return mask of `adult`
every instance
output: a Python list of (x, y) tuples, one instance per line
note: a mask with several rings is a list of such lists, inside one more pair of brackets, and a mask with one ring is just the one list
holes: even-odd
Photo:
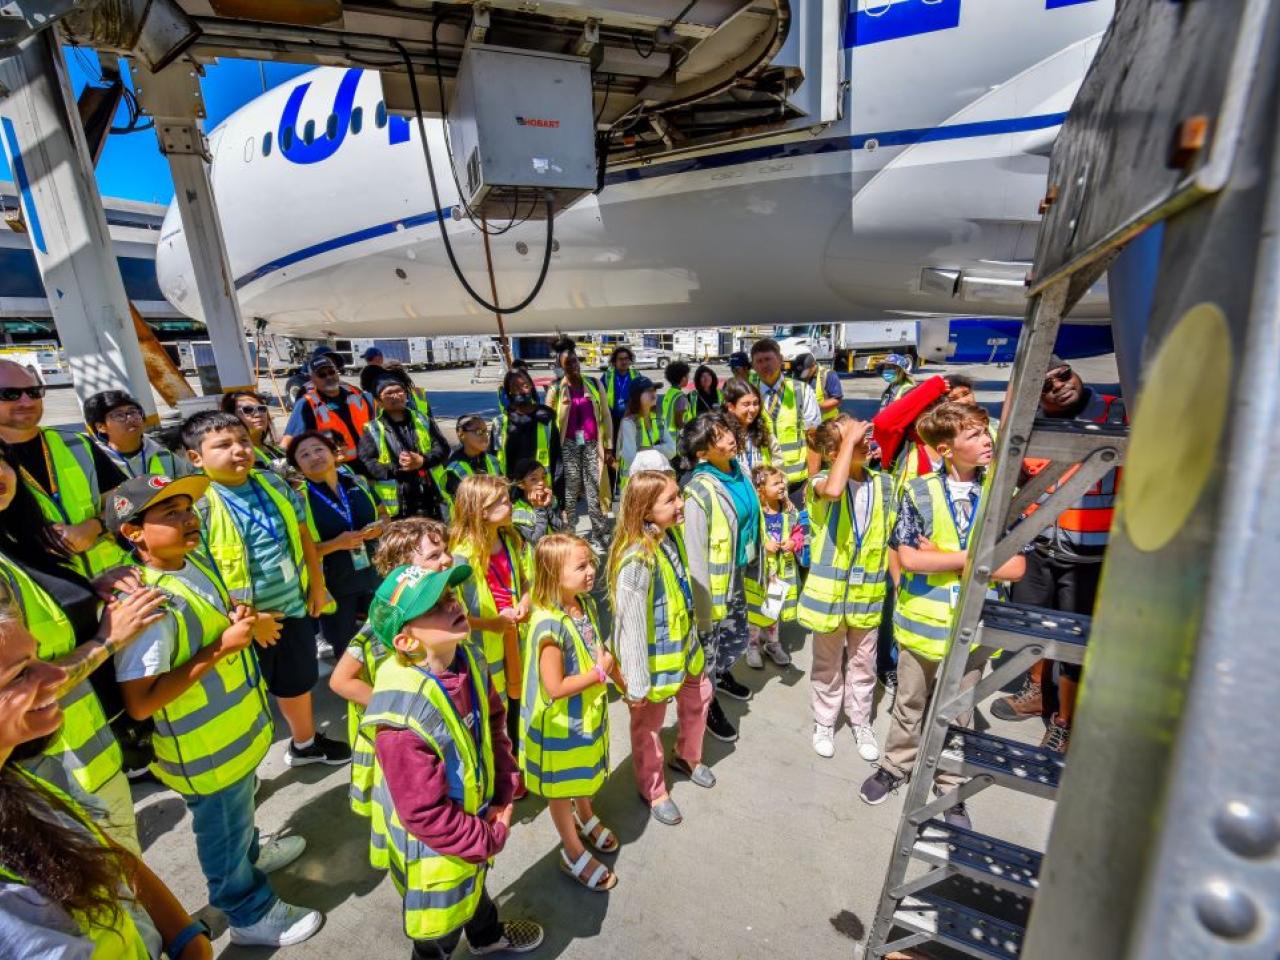
[(291, 439), (305, 432), (317, 430), (331, 434), (338, 446), (342, 460), (358, 472), (364, 469), (357, 456), (358, 441), (366, 426), (374, 417), (374, 402), (368, 393), (341, 382), (338, 365), (331, 354), (325, 353), (313, 357), (309, 367), (310, 386), (295, 405), (285, 428), (282, 444), (287, 448)]
[(617, 454), (619, 482), (624, 487), (636, 455), (643, 450), (655, 449), (671, 460), (677, 455), (676, 443), (657, 410), (657, 389), (655, 384), (646, 377), (638, 376), (632, 380), (626, 413), (621, 422)]
[(328, 435), (310, 431), (293, 438), (288, 448), (288, 461), (303, 477), (307, 519), (312, 529), (328, 589), (336, 604), (336, 610), (319, 616), (322, 631), (335, 656), (340, 657), (356, 631), (358, 621), (366, 615), (377, 583), (372, 566), (372, 556), (382, 529), (383, 513), (364, 479), (338, 469), (336, 446)]
[(10, 445), (9, 459), (21, 480), (34, 496), (41, 514), (47, 519), (70, 555), (77, 570), (85, 576), (94, 576), (125, 561), (123, 550), (106, 535), (106, 528), (100, 516), (103, 494), (122, 483), (127, 478), (107, 453), (85, 436), (65, 436), (41, 425), (45, 388), (28, 369), (10, 360), (0, 360), (0, 437)]
[(886, 356), (878, 365), (880, 375), (886, 386), (882, 392), (880, 402), (880, 409), (899, 399), (915, 386), (915, 382), (911, 377), (911, 359), (903, 354), (893, 353)]
[(145, 416), (140, 403), (125, 391), (109, 390), (91, 395), (84, 403), (84, 417), (92, 438), (128, 478), (144, 475), (159, 475), (175, 479), (195, 473), (194, 469), (184, 456), (180, 456), (143, 432)]
[[(1095, 604), (1103, 560), (1108, 543), (1121, 469), (1111, 470), (1035, 539), (1027, 558), (1026, 576), (1013, 585), (1012, 599), (1016, 602), (1091, 616)], [(992, 712), (1003, 719), (1020, 720), (1047, 714), (1048, 724), (1041, 746), (1063, 752), (1068, 749), (1081, 665), (1041, 661), (1030, 670), (1019, 692), (995, 702)], [(1048, 418), (1118, 426), (1128, 423), (1123, 400), (1084, 385), (1080, 376), (1063, 359), (1053, 356), (1042, 387), (1040, 414)], [(1027, 458), (1023, 463), (1024, 481), (1050, 466), (1049, 461)], [(1072, 468), (1059, 480), (1060, 484), (1077, 469)]]
[[(528, 362), (521, 358), (513, 358), (507, 372), (521, 371), (532, 379)], [(499, 384), (497, 394), (500, 410), (505, 411), (509, 409), (510, 403), (505, 384), (505, 377), (503, 382)], [(535, 385), (534, 396), (537, 401), (541, 403), (541, 398)]]
[(762, 401), (758, 388), (749, 381), (733, 378), (724, 385), (722, 410), (729, 425), (733, 429), (738, 446), (737, 458), (748, 475), (754, 467), (763, 464), (780, 464), (782, 456), (780, 446), (770, 430), (767, 419), (761, 417)]
[(503, 386), (509, 400), (509, 409), (501, 413), (494, 421), (490, 442), (503, 474), (510, 479), (514, 479), (515, 468), (524, 458), (533, 458), (544, 466), (558, 502), (564, 503), (565, 484), (562, 450), (555, 412), (549, 407), (538, 402), (532, 378), (523, 370), (511, 370), (504, 379)]
[(449, 457), (449, 446), (434, 420), (409, 406), (409, 395), (402, 383), (391, 377), (385, 377), (375, 385), (375, 395), (382, 410), (367, 426), (358, 443), (358, 456), (366, 475), (372, 479), (379, 499), (390, 516), (423, 516), (442, 520), (445, 515), (444, 466)]
[(43, 754), (49, 742), (64, 738), (68, 714), (49, 702), (68, 682), (67, 670), (39, 659), (36, 640), (10, 609), (0, 613), (0, 828), (5, 838), (0, 847), (0, 955), (11, 957), (69, 958), (110, 957), (151, 960), (162, 955), (179, 960), (211, 960), (213, 954), (208, 927), (193, 920), (161, 880), (132, 852), (110, 841), (96, 819), (102, 807), (81, 791), (64, 789), (35, 775), (21, 761)]
[(619, 431), (621, 421), (626, 412), (630, 396), (632, 383), (636, 376), (632, 370), (634, 355), (631, 349), (624, 345), (618, 345), (611, 353), (608, 366), (605, 370), (602, 378), (607, 401), (612, 419), (613, 436), (616, 442), (620, 440)]
[(502, 475), (503, 471), (497, 457), (490, 452), (492, 431), (489, 423), (480, 414), (467, 414), (455, 421), (459, 444), (450, 455), (445, 467), (446, 499), (450, 505), (463, 478), (477, 474)]
[[(706, 670), (718, 692), (740, 700), (749, 699), (751, 690), (732, 676), (730, 669), (745, 651), (748, 643), (746, 582), (764, 583), (761, 507), (750, 477), (737, 460), (737, 443), (732, 428), (722, 414), (706, 414), (686, 425), (681, 436), (683, 454), (696, 465), (685, 484), (685, 539), (696, 624), (706, 659)], [(738, 732), (716, 699), (712, 700), (707, 721), (708, 732), (727, 743), (736, 739)]]
[(721, 392), (717, 375), (711, 367), (704, 364), (699, 366), (694, 374), (693, 380), (694, 390), (692, 396), (693, 405), (692, 417), (719, 411), (722, 400)]
[(382, 350), (375, 346), (370, 346), (359, 357), (365, 362), (365, 366), (361, 369), (359, 379), (361, 390), (375, 396), (374, 385), (385, 377), (384, 363), (385, 359)]
[(593, 546), (603, 547), (608, 535), (608, 523), (605, 515), (611, 501), (607, 467), (612, 449), (612, 418), (601, 388), (594, 380), (582, 374), (580, 361), (572, 346), (564, 346), (556, 358), (564, 376), (547, 390), (547, 404), (555, 413), (564, 465), (564, 510), (570, 524), (576, 526), (578, 502), (585, 499), (590, 523)]
[(662, 396), (661, 404), (663, 421), (672, 437), (677, 436), (684, 423), (691, 419), (689, 398), (686, 392), (690, 376), (690, 365), (678, 360), (669, 362), (664, 370), (664, 376), (668, 385)]
[(76, 788), (96, 796), (106, 809), (113, 838), (135, 852), (139, 849), (131, 795), (125, 774), (121, 748), (108, 724), (108, 717), (124, 709), (110, 670), (95, 675), (94, 670), (161, 616), (162, 593), (154, 590), (137, 590), (103, 609), (99, 593), (109, 589), (107, 577), (93, 584), (74, 567), (61, 539), (37, 508), (31, 489), (17, 481), (10, 446), (0, 443), (0, 583), (26, 629), (35, 637), (38, 658), (68, 671), (60, 698), (65, 719), (59, 734), (30, 766), (62, 789)]
[(266, 399), (256, 391), (238, 390), (224, 394), (220, 405), (223, 412), (235, 414), (245, 426), (254, 449), (256, 469), (273, 471), (284, 475), (288, 469), (285, 451), (277, 440)]
[(391, 360), (385, 362), (382, 368), (382, 378), (392, 378), (401, 384), (404, 388), (408, 397), (408, 405), (410, 409), (415, 410), (428, 418), (432, 416), (430, 404), (425, 389), (415, 384), (409, 372), (399, 360)]
[(773, 435), (777, 438), (781, 453), (781, 461), (775, 464), (786, 473), (791, 500), (802, 510), (805, 485), (810, 474), (807, 439), (823, 420), (814, 393), (806, 383), (783, 376), (781, 348), (773, 338), (761, 338), (751, 348), (752, 380), (760, 390), (764, 416)]
[(812, 353), (803, 353), (796, 358), (793, 364), (794, 376), (809, 385), (814, 394), (823, 421), (834, 420), (840, 412), (840, 404), (844, 397), (842, 384), (839, 375), (832, 369), (821, 366)]

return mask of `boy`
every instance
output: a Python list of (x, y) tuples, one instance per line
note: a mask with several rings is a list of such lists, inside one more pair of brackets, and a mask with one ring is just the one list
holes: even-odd
[(563, 512), (546, 480), (546, 469), (534, 458), (524, 458), (516, 466), (513, 472), (512, 503), (512, 522), (525, 541), (532, 547), (547, 533), (569, 531)]
[[(991, 460), (993, 445), (987, 430), (989, 416), (980, 407), (944, 402), (927, 413), (916, 426), (922, 440), (940, 454), (943, 465), (938, 471), (911, 479), (903, 493), (890, 546), (897, 550), (902, 575), (894, 617), (894, 635), (899, 646), (898, 681), (884, 753), (877, 771), (863, 783), (859, 796), (866, 804), (879, 804), (909, 776), (918, 748), (920, 729), (947, 645), (966, 560), (969, 535), (982, 487), (982, 473)], [(961, 688), (967, 690), (978, 684), (988, 652), (974, 646), (969, 655)], [(1025, 556), (1019, 554), (992, 573), (992, 580), (1016, 581), (1025, 574)], [(954, 827), (971, 828), (963, 801), (948, 809), (943, 818)], [(935, 789), (941, 794), (959, 785), (964, 778), (941, 772), (935, 777)], [(972, 714), (965, 714), (956, 723), (968, 726)]]
[(488, 863), (505, 846), (512, 817), (511, 800), (520, 777), (506, 732), (505, 711), (483, 661), (464, 644), (470, 634), (466, 611), (451, 589), (471, 577), (470, 567), (462, 564), (440, 572), (407, 565), (392, 572), (377, 591), (368, 617), (376, 638), (396, 653), (379, 668), (360, 732), (374, 740), (376, 762), (374, 774), (371, 863), (390, 866), (394, 883), (405, 899), (404, 924), (416, 960), (442, 960), (451, 956), (465, 930), (471, 954), (532, 951), (544, 940), (541, 926), (530, 921), (499, 921), (496, 907), (483, 887)]
[(164, 477), (143, 476), (130, 479), (107, 496), (107, 528), (132, 546), (141, 565), (136, 571), (144, 584), (168, 593), (167, 612), (131, 645), (115, 655), (116, 672), (127, 712), (136, 720), (155, 718), (153, 774), (181, 795), (191, 812), (199, 862), (208, 882), (210, 902), (229, 916), (232, 943), (282, 946), (305, 941), (320, 928), (321, 914), (280, 901), (264, 876), (300, 857), (307, 843), (300, 837), (277, 838), (259, 847), (254, 821), (255, 770), (272, 742), (272, 723), (252, 645), (273, 645), (281, 629), (275, 617), (233, 602), (213, 570), (191, 555), (200, 546), (200, 525), (192, 506), (210, 484), (205, 477), (192, 476), (174, 482)]
[(144, 415), (141, 405), (125, 391), (109, 390), (91, 395), (84, 403), (84, 418), (93, 438), (101, 449), (110, 457), (127, 477), (158, 475), (175, 479), (194, 474), (195, 470), (187, 459), (178, 455), (144, 433)]
[(233, 599), (282, 616), (279, 641), (261, 651), (259, 658), (267, 689), (277, 699), (292, 735), (284, 757), (289, 767), (317, 763), (340, 766), (351, 761), (350, 748), (315, 731), (310, 691), (318, 679), (316, 636), (311, 617), (318, 616), (329, 603), (319, 556), (305, 519), (305, 507), (299, 495), (273, 472), (253, 470), (254, 452), (247, 430), (235, 414), (203, 411), (184, 421), (180, 432), (190, 460), (213, 481), (199, 505), (205, 548)]
[(477, 473), (501, 475), (502, 471), (497, 458), (489, 452), (491, 431), (489, 423), (481, 416), (473, 414), (460, 417), (456, 424), (459, 447), (453, 451), (446, 465), (446, 495), (450, 504), (462, 479)]

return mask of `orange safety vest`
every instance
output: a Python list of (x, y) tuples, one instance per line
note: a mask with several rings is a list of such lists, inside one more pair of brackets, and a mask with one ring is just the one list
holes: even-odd
[[(1107, 546), (1122, 469), (1118, 467), (1110, 471), (1089, 490), (1076, 505), (1060, 514), (1055, 522), (1056, 532), (1061, 538), (1074, 547), (1087, 549), (1092, 552)], [(1088, 405), (1076, 419), (1098, 423), (1127, 424), (1128, 419), (1121, 400), (1115, 396), (1093, 392)], [(1040, 458), (1025, 458), (1022, 466), (1028, 475), (1034, 476), (1045, 468), (1051, 461)], [(1080, 467), (1074, 464), (1064, 474), (1058, 483), (1065, 483)], [(1038, 508), (1038, 504), (1032, 504), (1023, 516), (1030, 516)], [(1045, 498), (1057, 488), (1056, 484), (1046, 491)]]
[(310, 406), (315, 417), (317, 431), (332, 433), (342, 446), (345, 459), (349, 460), (355, 458), (358, 439), (373, 418), (373, 409), (366, 399), (363, 392), (342, 384), (340, 389), (345, 396), (354, 428), (354, 436), (343, 420), (329, 408), (328, 402), (321, 398), (314, 387), (308, 389), (303, 397)]

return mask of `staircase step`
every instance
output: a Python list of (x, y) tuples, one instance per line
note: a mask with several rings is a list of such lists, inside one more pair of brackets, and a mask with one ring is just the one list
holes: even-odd
[(1019, 956), (1025, 931), (1023, 927), (991, 916), (977, 909), (932, 893), (921, 893), (903, 899), (894, 914), (894, 924), (908, 930), (925, 935), (935, 942), (984, 960), (1005, 960)]
[(1091, 617), (1082, 614), (1068, 613), (1025, 604), (989, 600), (984, 603), (980, 643), (993, 649), (1017, 650), (1030, 644), (1044, 644), (1046, 658), (1075, 664), (1082, 663), (1091, 627)]
[(948, 729), (943, 750), (939, 757), (939, 769), (964, 776), (991, 775), (998, 785), (1048, 799), (1055, 799), (1066, 758), (1064, 754), (986, 733), (952, 725)]
[(916, 858), (933, 865), (945, 867), (962, 876), (998, 887), (1016, 895), (1033, 898), (1038, 887), (1038, 875), (1042, 859), (1041, 853), (1009, 842), (950, 825), (939, 819), (931, 819), (922, 825), (912, 853)]

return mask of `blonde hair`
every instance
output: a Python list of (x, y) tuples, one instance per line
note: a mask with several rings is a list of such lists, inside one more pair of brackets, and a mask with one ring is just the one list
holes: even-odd
[(837, 417), (823, 422), (813, 431), (808, 440), (808, 447), (815, 452), (825, 461), (833, 460), (839, 449), (841, 438), (840, 423), (852, 419), (847, 413), (840, 413)]
[(632, 548), (638, 547), (645, 556), (651, 558), (661, 537), (661, 533), (655, 534), (650, 530), (647, 519), (659, 497), (669, 484), (676, 484), (675, 478), (666, 472), (654, 471), (640, 471), (631, 476), (624, 490), (608, 561), (608, 575), (611, 588), (614, 584), (623, 559)]
[(940, 443), (953, 443), (962, 431), (968, 428), (987, 429), (990, 418), (986, 410), (974, 404), (949, 402), (939, 404), (922, 415), (916, 424), (916, 431), (923, 441), (936, 450)]
[(505, 478), (487, 474), (474, 474), (463, 479), (454, 496), (449, 550), (455, 551), (460, 547), (469, 548), (475, 551), (475, 559), (480, 562), (486, 559), (495, 545), (496, 539), (489, 530), (483, 515), (500, 499), (510, 497), (509, 483)]
[(440, 521), (422, 517), (409, 517), (393, 521), (387, 524), (379, 540), (379, 544), (373, 559), (373, 564), (378, 574), (384, 577), (397, 567), (413, 563), (413, 556), (418, 550), (424, 538), (428, 538), (433, 542), (447, 549), (449, 541), (448, 528)]
[(531, 597), (532, 605), (537, 608), (558, 609), (561, 605), (561, 585), (563, 572), (575, 550), (584, 550), (594, 561), (594, 554), (586, 541), (575, 535), (563, 533), (553, 533), (543, 537), (537, 544), (534, 552), (535, 568)]

